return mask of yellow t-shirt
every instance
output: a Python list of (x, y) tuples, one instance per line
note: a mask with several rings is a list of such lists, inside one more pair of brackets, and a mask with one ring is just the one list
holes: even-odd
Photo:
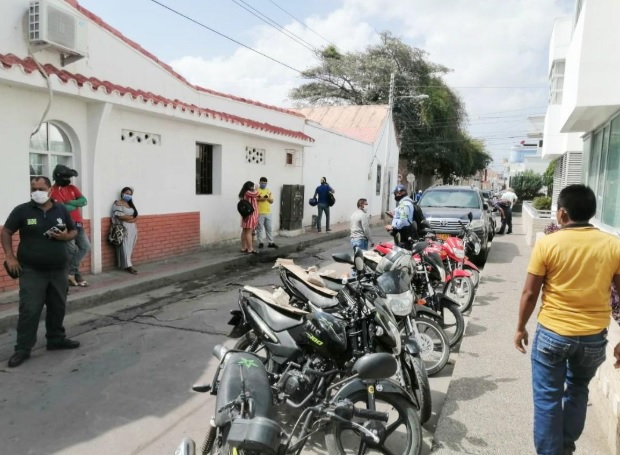
[(561, 229), (538, 240), (533, 249), (528, 268), (529, 273), (539, 276), (544, 276), (542, 291), (542, 306), (538, 316), (538, 322), (547, 328), (563, 336), (580, 336), (596, 334), (608, 327), (610, 320), (610, 307), (611, 285), (614, 275), (620, 274), (620, 239), (590, 226)]
[[(260, 189), (259, 187), (258, 192), (259, 196), (258, 197), (258, 210), (259, 214), (263, 214), (263, 215), (271, 213), (271, 204), (269, 201), (270, 198), (272, 198), (271, 191), (268, 189)], [(264, 198), (267, 194), (268, 198)]]

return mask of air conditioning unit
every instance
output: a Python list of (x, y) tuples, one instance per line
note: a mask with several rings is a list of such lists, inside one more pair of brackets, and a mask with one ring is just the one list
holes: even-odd
[(52, 47), (60, 51), (63, 66), (85, 57), (87, 53), (87, 22), (77, 15), (55, 6), (46, 0), (30, 1), (28, 15), (28, 38), (31, 45), (35, 50)]

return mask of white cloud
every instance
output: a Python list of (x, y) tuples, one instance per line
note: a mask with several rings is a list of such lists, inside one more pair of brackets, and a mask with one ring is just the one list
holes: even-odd
[[(367, 45), (377, 43), (376, 24), (388, 24), (389, 29), (408, 43), (429, 51), (431, 61), (447, 65), (453, 72), (446, 76), (446, 81), (461, 93), (472, 121), (471, 133), (489, 137), (489, 149), (497, 155), (510, 146), (508, 135), (526, 134), (527, 122), (517, 116), (520, 110), (527, 116), (525, 109), (545, 107), (547, 100), (547, 63), (548, 47), (554, 18), (571, 13), (572, 2), (568, 0), (397, 0), (345, 0), (340, 7), (324, 17), (314, 15), (306, 19), (309, 26), (344, 50), (363, 50)], [(173, 62), (172, 66), (193, 82), (215, 89), (277, 105), (290, 105), (287, 95), (291, 88), (302, 82), (296, 73), (240, 47), (233, 55), (209, 59), (189, 55)], [(254, 48), (298, 69), (305, 69), (314, 63), (313, 54), (272, 28), (260, 26), (256, 30)], [(293, 22), (286, 28), (307, 41), (318, 46), (327, 44), (312, 32)], [(513, 111), (507, 119), (494, 122), (478, 120), (480, 113)], [(532, 89), (479, 88), (490, 87), (543, 87)]]

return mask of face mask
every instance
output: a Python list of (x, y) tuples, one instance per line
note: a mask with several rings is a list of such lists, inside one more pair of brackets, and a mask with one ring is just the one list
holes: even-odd
[(122, 197), (124, 200), (128, 202), (132, 200), (132, 195), (124, 194), (123, 193)]
[(49, 195), (47, 191), (42, 191), (38, 190), (31, 193), (31, 198), (35, 203), (40, 204), (45, 204), (49, 199)]
[(367, 206), (362, 206), (361, 209), (363, 212), (367, 212)]
[(394, 197), (397, 202), (398, 202), (406, 196), (404, 195), (395, 195)]
[(265, 189), (267, 187), (267, 183), (260, 183), (260, 185), (259, 185), (261, 189)]

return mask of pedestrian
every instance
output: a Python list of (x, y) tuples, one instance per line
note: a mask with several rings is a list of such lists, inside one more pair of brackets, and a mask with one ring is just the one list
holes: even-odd
[(278, 248), (273, 239), (273, 232), (271, 210), (271, 205), (274, 201), (272, 193), (267, 187), (268, 181), (266, 177), (261, 177), (259, 181), (259, 186), (257, 203), (258, 207), (259, 219), (258, 217), (257, 235), (259, 243), (258, 247), (263, 249), (265, 238), (268, 242), (268, 248)]
[(422, 190), (418, 190), (418, 191), (415, 196), (415, 202), (418, 203), (422, 196)]
[(70, 254), (68, 281), (71, 286), (87, 287), (89, 285), (87, 281), (83, 279), (79, 270), (80, 264), (91, 248), (90, 242), (84, 228), (84, 224), (80, 208), (87, 205), (87, 199), (83, 196), (78, 187), (71, 183), (71, 177), (78, 177), (78, 172), (63, 165), (59, 164), (55, 168), (52, 175), (54, 182), (52, 189), (51, 198), (55, 201), (63, 204), (69, 213), (73, 221), (77, 231), (75, 239), (69, 242)]
[(245, 217), (242, 217), (241, 222), (242, 233), (241, 236), (241, 253), (258, 254), (253, 248), (252, 232), (257, 228), (259, 216), (257, 204), (258, 193), (255, 189), (255, 184), (248, 180), (243, 186), (239, 194), (239, 199), (244, 200), (250, 203), (252, 207), (252, 213)]
[(321, 232), (322, 213), (325, 213), (326, 219), (326, 227), (325, 231), (327, 232), (331, 231), (330, 226), (330, 216), (329, 193), (335, 193), (335, 191), (327, 182), (326, 177), (321, 177), (321, 184), (316, 188), (315, 193), (313, 197), (317, 199), (318, 204), (317, 205), (318, 210), (317, 223), (317, 232)]
[[(497, 233), (503, 235), (506, 231), (506, 234), (512, 234), (512, 210), (510, 202), (507, 200), (501, 199), (493, 205), (493, 211), (499, 211), (501, 219), (501, 225), (500, 229)], [(507, 226), (507, 231), (505, 230)]]
[(408, 249), (412, 248), (413, 243), (417, 238), (418, 234), (417, 229), (417, 224), (414, 219), (415, 213), (415, 206), (414, 202), (407, 194), (407, 188), (403, 185), (397, 185), (393, 191), (394, 197), (397, 203), (397, 206), (393, 214), (392, 223), (385, 226), (386, 231), (393, 235), (398, 246)]
[(368, 250), (369, 244), (372, 248), (374, 244), (369, 223), (369, 216), (367, 213), (367, 208), (368, 204), (367, 199), (362, 198), (357, 201), (357, 210), (352, 215), (350, 219), (350, 230), (351, 244), (353, 248), (357, 247), (363, 250)]
[[(0, 240), (5, 254), (7, 271), (14, 276), (19, 276), (19, 310), (17, 326), (17, 340), (14, 353), (7, 363), (10, 368), (17, 367), (30, 357), (31, 350), (36, 342), (38, 325), (43, 306), (46, 305), (46, 334), (48, 350), (72, 349), (79, 347), (79, 342), (66, 338), (63, 324), (68, 290), (67, 276), (69, 263), (68, 242), (75, 238), (77, 234), (73, 221), (64, 205), (51, 200), (51, 181), (46, 177), (32, 177), (31, 182), (31, 201), (17, 206), (13, 209), (5, 223), (0, 235)], [(12, 242), (13, 234), (19, 231), (20, 239), (16, 256), (13, 251)]]
[(133, 195), (134, 191), (132, 187), (124, 187), (121, 191), (120, 198), (113, 203), (111, 217), (113, 224), (121, 224), (125, 229), (125, 236), (121, 244), (115, 247), (116, 249), (117, 264), (119, 268), (135, 275), (139, 272), (133, 267), (132, 254), (138, 238), (138, 231), (136, 223), (138, 218), (138, 212), (133, 200)]
[(515, 193), (512, 188), (507, 188), (507, 189), (503, 194), (501, 198), (501, 199), (506, 201), (510, 203), (510, 207), (512, 210), (512, 208), (517, 201), (518, 199), (517, 195)]
[[(569, 185), (561, 191), (558, 198), (556, 218), (561, 229), (538, 240), (533, 249), (521, 298), (514, 342), (516, 349), (525, 354), (529, 339), (526, 326), (535, 308), (542, 287), (542, 306), (538, 314), (538, 325), (533, 339), (531, 356), (534, 411), (534, 443), (538, 455), (574, 454), (575, 444), (584, 428), (588, 398), (588, 386), (597, 369), (605, 360), (607, 328), (610, 322), (610, 311), (611, 282), (620, 287), (620, 239), (595, 228), (588, 222), (596, 214), (596, 198), (594, 192), (586, 185)], [(620, 367), (620, 342), (615, 348), (616, 368)]]

